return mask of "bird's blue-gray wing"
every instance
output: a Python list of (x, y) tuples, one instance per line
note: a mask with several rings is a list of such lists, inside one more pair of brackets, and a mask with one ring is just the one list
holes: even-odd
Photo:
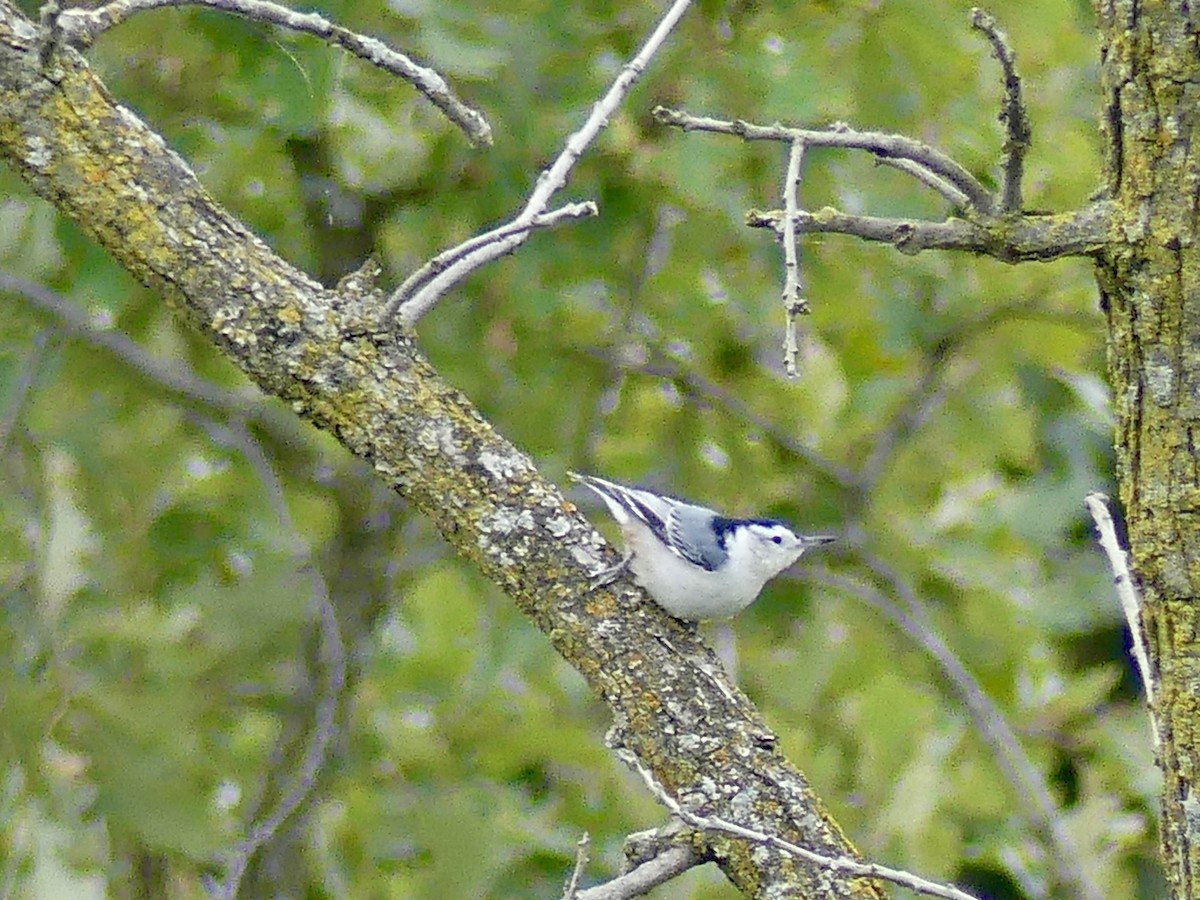
[(668, 545), (686, 560), (709, 571), (715, 571), (728, 557), (719, 535), (712, 529), (715, 515), (711, 510), (691, 505), (680, 504), (674, 506), (667, 520), (666, 529)]

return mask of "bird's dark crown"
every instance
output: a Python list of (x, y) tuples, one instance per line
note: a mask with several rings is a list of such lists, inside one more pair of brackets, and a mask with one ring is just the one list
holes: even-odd
[(791, 526), (783, 521), (765, 518), (736, 518), (717, 516), (712, 523), (713, 530), (721, 547), (725, 548), (727, 537), (740, 527), (751, 525), (757, 525), (768, 528), (778, 526), (791, 530)]

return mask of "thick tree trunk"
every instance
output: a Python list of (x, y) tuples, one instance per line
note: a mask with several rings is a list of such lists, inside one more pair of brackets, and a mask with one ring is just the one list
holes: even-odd
[(1200, 796), (1197, 792), (1200, 735), (1200, 643), (1197, 639), (1197, 599), (1200, 594), (1200, 466), (1197, 459), (1197, 430), (1200, 426), (1200, 247), (1197, 243), (1197, 205), (1200, 200), (1200, 21), (1185, 3), (1110, 1), (1097, 4), (1102, 32), (1102, 76), (1108, 188), (1119, 209), (1111, 247), (1100, 259), (1099, 280), (1109, 322), (1109, 364), (1118, 423), (1117, 442), (1121, 496), (1126, 511), (1134, 569), (1144, 596), (1144, 626), (1157, 679), (1156, 708), (1162, 739), (1160, 760), (1164, 778), (1161, 836), (1164, 868), (1175, 898), (1200, 898)]

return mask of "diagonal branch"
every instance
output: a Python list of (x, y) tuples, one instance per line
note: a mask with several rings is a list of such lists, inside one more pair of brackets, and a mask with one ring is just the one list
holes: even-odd
[(1129, 570), (1127, 554), (1118, 541), (1114, 521), (1109, 508), (1109, 498), (1102, 493), (1092, 492), (1085, 497), (1085, 504), (1096, 526), (1099, 543), (1108, 559), (1113, 575), (1119, 602), (1129, 630), (1134, 658), (1146, 697), (1153, 741), (1156, 752), (1161, 748), (1161, 736), (1159, 730), (1155, 705), (1154, 675), (1146, 648), (1145, 631), (1142, 621), (1142, 603)]
[(707, 861), (698, 855), (690, 846), (678, 845), (665, 850), (660, 854), (640, 864), (631, 870), (603, 884), (579, 891), (575, 895), (574, 900), (625, 900), (643, 896), (656, 887), (669, 881), (699, 864)]
[(68, 335), (82, 340), (116, 359), (159, 389), (230, 419), (251, 422), (278, 442), (295, 445), (298, 426), (294, 418), (282, 410), (259, 390), (249, 386), (238, 389), (228, 389), (200, 377), (180, 362), (161, 359), (149, 353), (123, 334), (97, 325), (90, 316), (53, 291), (18, 277), (0, 271), (0, 294), (8, 293), (19, 296), (31, 308), (45, 315)]
[(396, 304), (396, 297), (408, 297), (437, 276), (441, 276), (452, 282), (457, 282), (487, 262), (482, 253), (501, 255), (511, 252), (522, 244), (531, 230), (551, 227), (568, 218), (581, 218), (599, 215), (598, 205), (591, 201), (571, 204), (527, 218), (519, 217), (506, 224), (474, 237), (433, 257), (409, 276), (393, 294), (384, 310), (384, 318), (390, 317), (397, 310), (402, 311), (402, 321), (410, 327), (440, 298), (440, 294), (428, 294), (430, 306), (407, 303)]
[(967, 210), (970, 206), (970, 201), (967, 195), (945, 179), (916, 162), (910, 160), (890, 157), (876, 157), (877, 164), (890, 167), (907, 174), (936, 192), (948, 200), (955, 209)]
[[(754, 706), (724, 675), (695, 630), (670, 618), (631, 585), (588, 593), (586, 573), (617, 557), (526, 455), (495, 431), (468, 398), (444, 381), (418, 350), (411, 332), (378, 324), (379, 296), (368, 289), (327, 290), (283, 260), (211, 198), (176, 154), (133, 113), (118, 106), (84, 60), (67, 46), (56, 53), (52, 74), (40, 64), (38, 30), (7, 0), (0, 0), (0, 154), (35, 191), (75, 221), (133, 275), (159, 293), (251, 378), (372, 465), (376, 475), (429, 517), (452, 546), (509, 595), (609, 709), (622, 744), (659, 780), (718, 815), (832, 856), (854, 857), (854, 850), (799, 771), (778, 751), (774, 737)], [(718, 837), (720, 866), (737, 888), (762, 895), (795, 894), (836, 898), (877, 898), (873, 884), (803, 862), (777, 849)]]
[[(0, 410), (0, 461), (4, 458), (12, 438), (17, 428), (23, 409), (28, 401), (36, 382), (38, 370), (45, 359), (49, 342), (49, 331), (43, 330), (35, 336), (32, 347), (25, 362), (20, 368), (13, 384), (11, 396)], [(4, 290), (3, 276), (0, 272), (0, 291)]]
[(492, 144), (491, 127), (482, 114), (464, 104), (436, 71), (419, 65), (405, 55), (377, 39), (362, 35), (335, 24), (315, 13), (300, 13), (267, 0), (116, 0), (93, 10), (76, 8), (65, 10), (50, 18), (50, 24), (56, 37), (76, 46), (88, 46), (103, 32), (119, 24), (135, 13), (158, 8), (198, 5), (312, 35), (340, 47), (368, 62), (406, 80), (421, 92), (467, 135), (472, 144), (479, 146)]
[(860, 547), (859, 555), (866, 567), (877, 577), (887, 582), (900, 602), (894, 602), (875, 586), (829, 571), (811, 570), (806, 574), (807, 579), (859, 599), (884, 614), (931, 657), (958, 696), (974, 723), (978, 733), (991, 748), (997, 764), (1012, 788), (1023, 815), (1040, 834), (1046, 844), (1057, 879), (1081, 900), (1099, 900), (1101, 894), (1079, 862), (1078, 854), (1045, 782), (1022, 747), (1006, 718), (961, 660), (929, 624), (924, 607), (908, 582), (883, 560)]

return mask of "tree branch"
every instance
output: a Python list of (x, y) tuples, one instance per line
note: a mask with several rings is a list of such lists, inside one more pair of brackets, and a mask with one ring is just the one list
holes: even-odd
[(1129, 571), (1126, 551), (1121, 547), (1117, 537), (1113, 518), (1109, 509), (1109, 498), (1102, 493), (1094, 492), (1085, 496), (1085, 504), (1096, 526), (1100, 545), (1106, 555), (1113, 575), (1119, 602), (1129, 630), (1134, 658), (1143, 687), (1150, 719), (1153, 740), (1156, 751), (1161, 747), (1161, 741), (1155, 709), (1154, 678), (1147, 651), (1141, 614), (1142, 604)]
[(790, 146), (783, 191), (785, 214), (781, 231), (781, 238), (783, 246), (785, 279), (782, 296), (786, 315), (784, 350), (784, 361), (786, 373), (794, 378), (797, 374), (797, 358), (799, 354), (796, 320), (797, 315), (810, 313), (807, 299), (803, 296), (802, 277), (799, 265), (795, 233), (795, 222), (798, 210), (797, 194), (805, 146), (802, 141), (794, 141)]
[[(1071, 256), (1095, 256), (1111, 242), (1109, 234), (1114, 208), (1109, 201), (1097, 201), (1075, 212), (1052, 215), (1024, 215), (982, 222), (953, 218), (940, 222), (852, 215), (827, 207), (814, 212), (798, 211), (795, 226), (799, 234), (844, 234), (870, 241), (890, 244), (903, 253), (914, 255), (925, 250), (958, 250), (989, 256), (1008, 263), (1051, 260)], [(779, 211), (765, 212), (750, 210), (745, 217), (749, 226), (781, 230), (783, 215)]]
[[(981, 183), (962, 166), (947, 155), (927, 145), (903, 135), (855, 131), (842, 123), (821, 131), (778, 125), (762, 126), (739, 120), (722, 120), (697, 116), (658, 105), (651, 113), (662, 124), (678, 127), (685, 131), (701, 131), (737, 136), (749, 141), (778, 141), (790, 144), (799, 141), (808, 147), (832, 147), (864, 150), (882, 159), (897, 159), (906, 160), (923, 168), (954, 188), (954, 197), (965, 197), (970, 210), (986, 216), (994, 210), (995, 198)], [(938, 182), (926, 181), (931, 187)]]
[(456, 283), (492, 259), (512, 252), (524, 242), (531, 230), (551, 227), (568, 218), (581, 218), (599, 215), (599, 208), (593, 201), (571, 203), (552, 211), (517, 219), (468, 240), (439, 254), (425, 263), (408, 277), (393, 294), (384, 310), (385, 319), (398, 311), (402, 312), (401, 321), (410, 328), (440, 299), (441, 293), (424, 293), (419, 306), (415, 299), (396, 304), (397, 297), (407, 297), (438, 276), (444, 277), (448, 283)]
[[(36, 381), (37, 372), (46, 355), (49, 337), (49, 333), (44, 330), (35, 335), (32, 347), (25, 362), (21, 367), (13, 385), (12, 394), (0, 416), (0, 461), (5, 456), (21, 415), (22, 410), (27, 402)], [(0, 291), (4, 290), (3, 276), (0, 272)]]
[(857, 877), (887, 880), (920, 894), (952, 900), (978, 900), (973, 896), (950, 885), (935, 883), (914, 874), (873, 863), (863, 863), (843, 857), (831, 857), (781, 839), (774, 835), (747, 828), (711, 815), (700, 815), (684, 807), (659, 784), (651, 773), (633, 759), (626, 759), (633, 769), (639, 774), (652, 793), (681, 821), (694, 828), (727, 833), (749, 841), (773, 847), (835, 872), (847, 872)]
[(579, 883), (589, 860), (590, 836), (585, 832), (577, 844), (576, 854), (573, 867), (564, 890), (562, 900), (577, 900), (579, 889)]
[(75, 46), (89, 46), (99, 35), (140, 11), (168, 7), (198, 5), (315, 36), (325, 41), (339, 46), (356, 56), (407, 81), (421, 92), (467, 135), (472, 144), (479, 146), (492, 144), (491, 126), (482, 114), (464, 104), (436, 71), (419, 65), (404, 54), (388, 46), (380, 40), (359, 34), (329, 21), (316, 13), (300, 13), (266, 0), (116, 0), (93, 10), (73, 8), (46, 17), (54, 35)]
[(1001, 214), (1019, 211), (1022, 204), (1022, 185), (1024, 158), (1030, 146), (1032, 137), (1031, 126), (1021, 95), (1021, 82), (1015, 67), (1015, 54), (1008, 43), (1006, 35), (999, 29), (993, 16), (978, 8), (972, 8), (970, 18), (972, 27), (984, 34), (992, 46), (994, 56), (1001, 65), (1004, 81), (1004, 99), (999, 116), (1006, 133), (1002, 156), (1002, 168), (1003, 174), (1000, 207)]
[(908, 583), (884, 561), (860, 548), (859, 553), (865, 566), (889, 585), (902, 602), (898, 605), (875, 587), (839, 574), (821, 570), (807, 570), (805, 578), (855, 597), (876, 609), (891, 620), (933, 659), (966, 709), (982, 739), (992, 748), (993, 756), (1009, 784), (1025, 818), (1041, 835), (1049, 851), (1056, 878), (1081, 900), (1098, 900), (1102, 895), (1079, 863), (1078, 854), (1067, 832), (1060, 812), (1051, 797), (1044, 781), (1025, 752), (1004, 715), (955, 653), (929, 624), (924, 608)]
[(667, 848), (629, 871), (603, 884), (579, 891), (575, 896), (575, 900), (627, 900), (644, 895), (654, 888), (667, 882), (694, 867), (707, 861), (688, 845), (678, 844)]

